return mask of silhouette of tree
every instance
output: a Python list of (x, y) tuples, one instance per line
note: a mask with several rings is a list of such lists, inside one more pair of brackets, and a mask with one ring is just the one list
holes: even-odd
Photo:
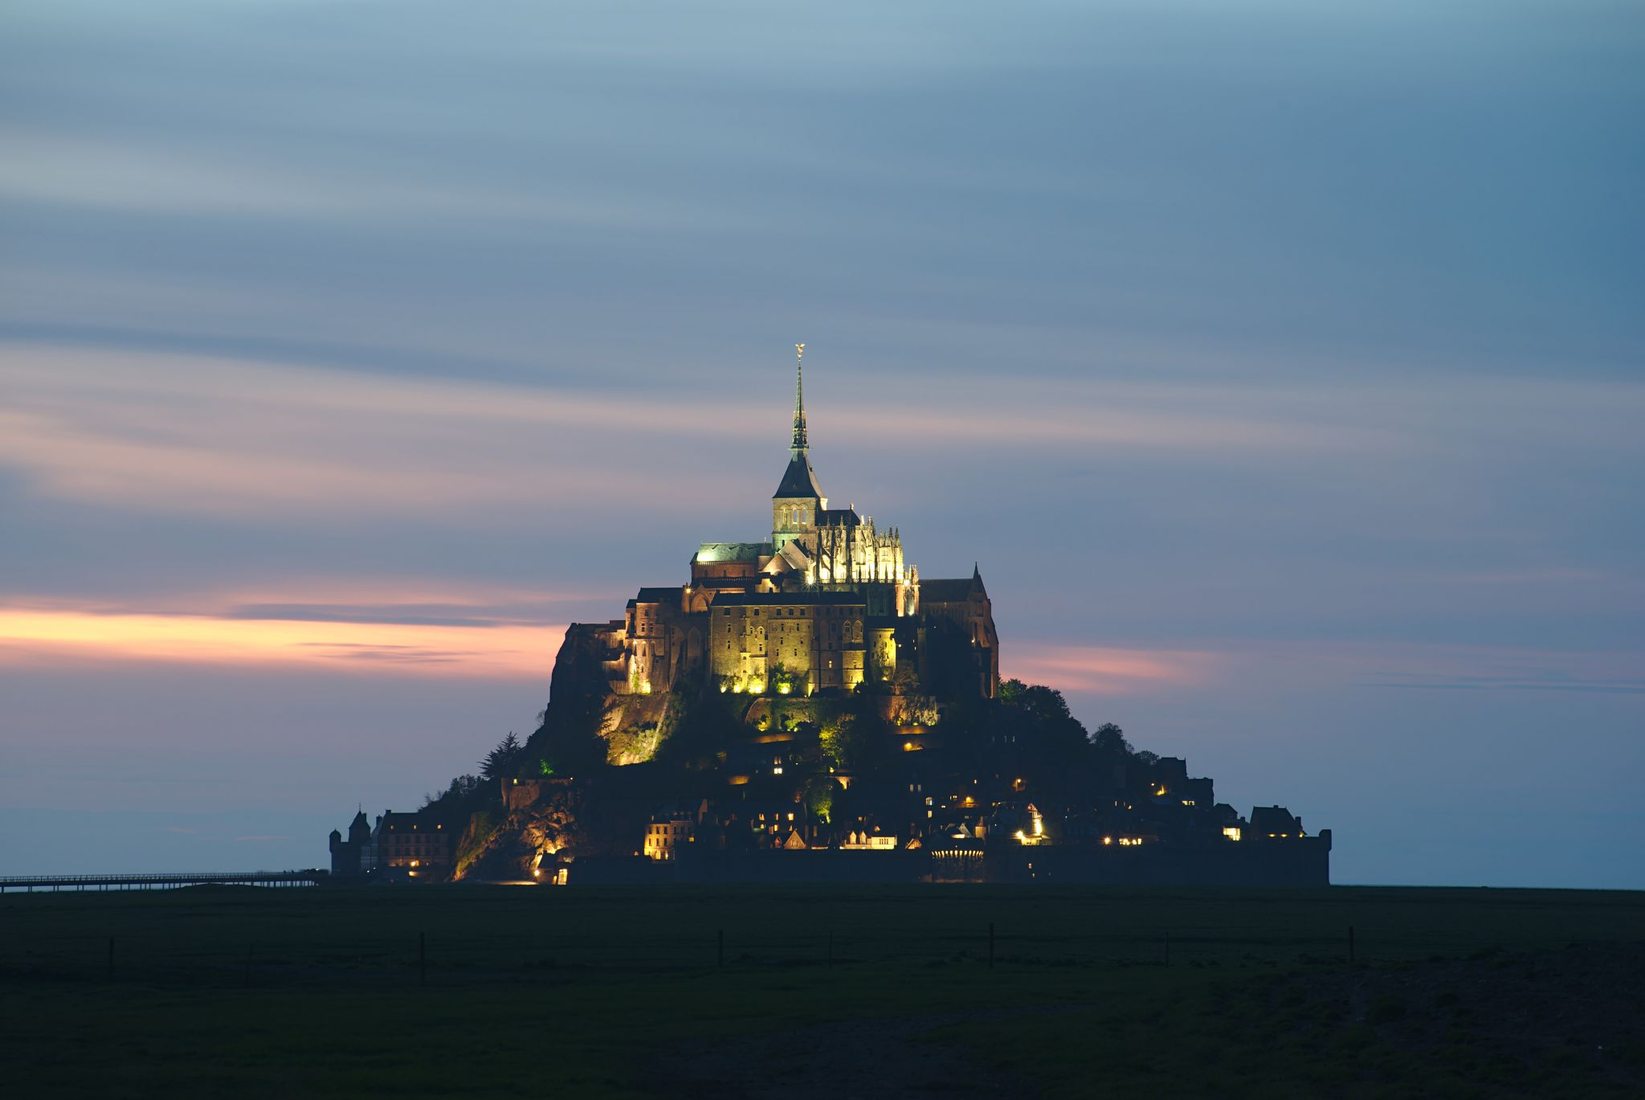
[(1116, 723), (1108, 722), (1101, 725), (1090, 734), (1090, 740), (1094, 748), (1104, 755), (1122, 756), (1131, 754), (1132, 748), (1123, 735), (1123, 730)]
[(500, 743), (480, 762), (481, 776), (486, 779), (502, 779), (514, 774), (522, 760), (523, 747), (514, 732), (510, 731)]

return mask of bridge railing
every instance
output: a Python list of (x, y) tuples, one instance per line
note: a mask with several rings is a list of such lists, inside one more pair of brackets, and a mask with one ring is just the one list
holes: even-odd
[(149, 889), (213, 884), (234, 885), (285, 885), (316, 884), (329, 878), (328, 872), (318, 869), (276, 871), (171, 873), (134, 873), (18, 876), (0, 876), (0, 893), (12, 890), (85, 890), (115, 888)]

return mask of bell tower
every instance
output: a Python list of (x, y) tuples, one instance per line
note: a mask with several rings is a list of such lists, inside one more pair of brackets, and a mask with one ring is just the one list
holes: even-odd
[(813, 543), (816, 526), (816, 511), (827, 508), (827, 500), (822, 494), (808, 456), (808, 438), (803, 402), (803, 356), (805, 344), (795, 344), (796, 358), (796, 400), (791, 441), (791, 456), (780, 483), (772, 499), (772, 541), (774, 549), (779, 552), (786, 543), (798, 539)]

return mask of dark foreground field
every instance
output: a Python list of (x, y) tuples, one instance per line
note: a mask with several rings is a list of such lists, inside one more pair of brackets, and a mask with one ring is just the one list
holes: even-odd
[(762, 1097), (1201, 1095), (1645, 1095), (1645, 894), (1346, 888), (1301, 892), (974, 888), (578, 890), (458, 887), (366, 890), (201, 888), (159, 893), (0, 896), (0, 1089), (8, 1096), (620, 1095)]

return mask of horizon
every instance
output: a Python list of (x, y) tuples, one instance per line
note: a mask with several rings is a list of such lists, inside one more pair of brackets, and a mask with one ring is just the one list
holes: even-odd
[(369, 5), (21, 3), (0, 14), (11, 158), (0, 169), (0, 520), (0, 875), (324, 867), (327, 835), (355, 813), (415, 809), (510, 733), (531, 733), (566, 624), (614, 618), (638, 586), (683, 583), (698, 542), (758, 538), (789, 449), (794, 342), (804, 342), (811, 460), (829, 497), (899, 530), (923, 577), (984, 576), (1000, 632), (1001, 675), (1058, 688), (1088, 731), (1112, 720), (1136, 748), (1180, 758), (1238, 810), (1279, 803), (1334, 836), (1333, 885), (1645, 889), (1636, 783), (1645, 775), (1645, 384), (1641, 378), (1645, 152), (1620, 138), (1645, 100), (1645, 16), (1600, 3), (1436, 12), (1416, 3), (1321, 13), (1288, 4), (1034, 5), (1025, 19), (975, 5), (770, 11), (730, 2), (700, 13), (403, 4), (387, 29)]

